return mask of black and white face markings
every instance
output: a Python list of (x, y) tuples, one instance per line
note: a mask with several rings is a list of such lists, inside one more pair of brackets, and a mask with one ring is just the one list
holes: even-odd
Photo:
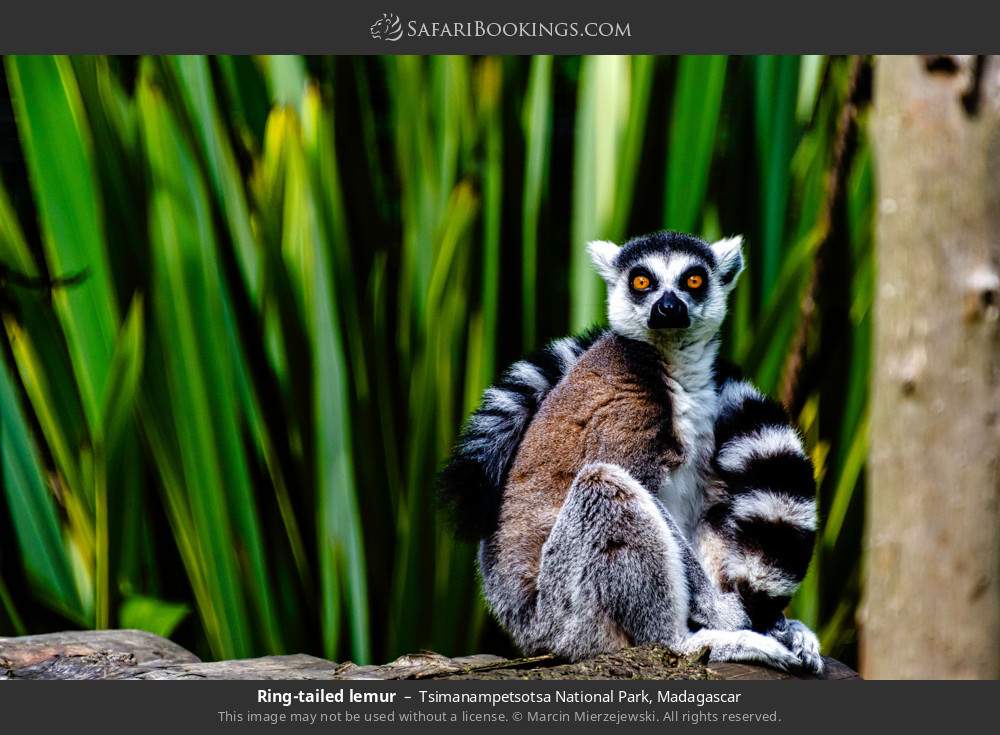
[(589, 247), (594, 264), (608, 286), (608, 315), (612, 328), (624, 336), (648, 342), (660, 342), (681, 337), (699, 339), (714, 336), (726, 315), (726, 299), (742, 269), (741, 238), (731, 238), (711, 244), (690, 236), (671, 232), (660, 232), (631, 240), (621, 247), (606, 241), (592, 242)]

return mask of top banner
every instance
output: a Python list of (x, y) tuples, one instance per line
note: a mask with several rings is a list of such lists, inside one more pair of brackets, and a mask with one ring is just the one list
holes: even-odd
[(1000, 51), (1000, 4), (954, 0), (945, 6), (928, 2), (806, 2), (791, 0), (716, 0), (712, 3), (624, 0), (606, 2), (509, 0), (499, 4), (436, 0), (347, 3), (324, 0), (173, 1), (168, 3), (92, 0), (86, 3), (45, 0), (7, 4), (0, 27), (0, 53), (266, 53), (401, 54), (758, 53), (986, 53)]

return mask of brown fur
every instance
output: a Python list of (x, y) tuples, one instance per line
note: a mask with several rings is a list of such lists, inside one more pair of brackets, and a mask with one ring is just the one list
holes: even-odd
[(672, 429), (671, 407), (662, 361), (651, 346), (609, 333), (593, 345), (546, 398), (525, 435), (504, 490), (499, 528), (489, 544), (498, 564), (519, 576), (527, 593), (534, 593), (542, 550), (577, 473), (587, 463), (604, 462), (621, 466), (654, 495), (665, 472), (682, 462), (682, 449)]

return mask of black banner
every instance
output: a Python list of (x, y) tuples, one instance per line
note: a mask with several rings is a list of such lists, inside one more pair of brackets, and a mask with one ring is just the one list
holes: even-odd
[(468, 731), (472, 728), (564, 732), (644, 729), (660, 731), (737, 730), (756, 728), (799, 733), (829, 733), (880, 728), (886, 731), (952, 729), (963, 731), (992, 720), (1000, 682), (834, 682), (802, 681), (762, 682), (417, 682), (325, 682), (215, 681), (141, 683), (119, 682), (0, 682), (0, 719), (6, 732), (70, 732), (87, 723), (105, 733), (194, 733), (298, 728), (388, 732), (412, 728)]
[(943, 5), (926, 2), (861, 2), (857, 0), (817, 3), (788, 0), (719, 0), (709, 3), (618, 0), (614, 3), (510, 0), (501, 4), (468, 3), (457, 0), (426, 0), (419, 2), (342, 3), (329, 0), (257, 0), (198, 2), (191, 0), (137, 3), (129, 0), (94, 0), (87, 2), (40, 0), (28, 3), (6, 3), (0, 25), (0, 51), (46, 53), (287, 53), (373, 54), (704, 53), (891, 53), (996, 52), (1000, 46), (1000, 5), (960, 0)]

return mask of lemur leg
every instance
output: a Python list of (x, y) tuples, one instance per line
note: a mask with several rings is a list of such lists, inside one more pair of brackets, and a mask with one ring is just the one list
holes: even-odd
[(660, 642), (675, 645), (685, 638), (690, 597), (682, 555), (676, 539), (640, 485), (619, 466), (594, 463), (583, 468), (576, 477), (543, 550), (538, 581), (537, 618), (550, 636), (549, 647), (557, 653), (576, 659), (621, 648), (631, 642)]
[(799, 665), (797, 657), (773, 639), (751, 632), (704, 628), (692, 634), (690, 624), (692, 616), (703, 619), (694, 623), (738, 627), (747, 621), (734, 597), (724, 597), (712, 588), (683, 537), (664, 510), (643, 487), (620, 466), (608, 464), (591, 464), (583, 468), (576, 478), (542, 552), (532, 630), (535, 648), (543, 648), (573, 659), (615, 650), (631, 643), (661, 643), (680, 653), (692, 653), (712, 647), (714, 660), (761, 661), (782, 669)]

